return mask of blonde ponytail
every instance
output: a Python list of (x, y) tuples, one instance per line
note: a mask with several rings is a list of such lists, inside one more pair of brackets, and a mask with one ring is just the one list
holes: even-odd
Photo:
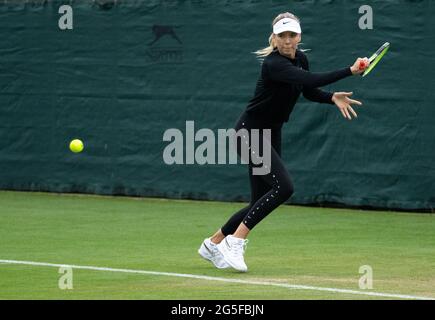
[(263, 58), (267, 56), (273, 52), (273, 51), (276, 47), (274, 43), (273, 42), (273, 34), (271, 34), (269, 38), (269, 46), (262, 49), (260, 49), (254, 52), (254, 54), (256, 54), (258, 58)]

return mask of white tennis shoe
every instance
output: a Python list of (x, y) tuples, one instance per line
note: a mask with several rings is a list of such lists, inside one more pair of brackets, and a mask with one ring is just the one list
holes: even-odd
[(222, 269), (229, 268), (230, 266), (225, 260), (224, 258), (217, 248), (217, 245), (212, 242), (211, 242), (210, 238), (206, 238), (201, 245), (198, 251), (199, 254), (205, 259), (212, 262), (216, 268)]
[(244, 260), (244, 254), (248, 241), (247, 239), (237, 238), (229, 234), (221, 243), (217, 245), (217, 249), (222, 255), (226, 262), (233, 268), (241, 272), (247, 272), (248, 268)]

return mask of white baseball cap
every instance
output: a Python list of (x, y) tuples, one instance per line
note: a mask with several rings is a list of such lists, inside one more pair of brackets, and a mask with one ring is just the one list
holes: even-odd
[(290, 18), (283, 18), (273, 25), (273, 32), (274, 34), (278, 34), (287, 31), (295, 32), (296, 33), (301, 34), (301, 28), (299, 23), (297, 20)]

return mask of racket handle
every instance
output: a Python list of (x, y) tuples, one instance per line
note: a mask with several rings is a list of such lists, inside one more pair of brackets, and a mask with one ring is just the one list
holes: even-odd
[(366, 67), (366, 65), (364, 61), (360, 61), (359, 65), (359, 69), (362, 70)]

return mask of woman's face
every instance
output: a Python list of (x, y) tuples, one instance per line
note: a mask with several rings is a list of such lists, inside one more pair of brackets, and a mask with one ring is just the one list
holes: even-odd
[(293, 32), (287, 31), (281, 33), (277, 35), (275, 34), (273, 35), (275, 43), (280, 54), (289, 57), (293, 59), (295, 58), (296, 50), (301, 40), (301, 34), (300, 34)]

